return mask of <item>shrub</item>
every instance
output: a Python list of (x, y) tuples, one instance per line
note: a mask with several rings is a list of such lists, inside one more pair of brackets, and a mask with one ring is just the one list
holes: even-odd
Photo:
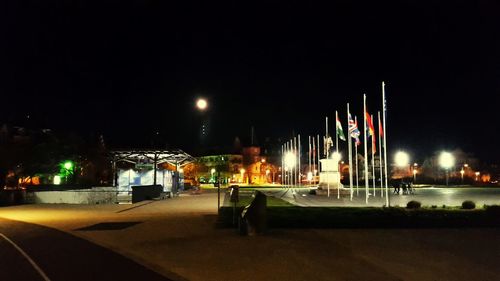
[(500, 205), (485, 205), (486, 212), (490, 214), (496, 215), (500, 215)]
[(474, 202), (469, 200), (467, 200), (462, 203), (462, 209), (475, 209), (476, 206)]
[(446, 205), (443, 204), (442, 207), (444, 210), (446, 207)]
[(437, 205), (432, 205), (431, 207), (432, 209), (436, 209), (437, 207)]
[(410, 209), (417, 209), (421, 207), (421, 203), (418, 201), (412, 200), (407, 203), (407, 208)]

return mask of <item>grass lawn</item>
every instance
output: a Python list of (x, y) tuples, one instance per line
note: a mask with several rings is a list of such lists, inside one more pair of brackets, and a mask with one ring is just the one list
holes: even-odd
[[(500, 227), (500, 206), (494, 206), (471, 210), (466, 210), (458, 208), (429, 208), (409, 209), (397, 207), (386, 208), (376, 207), (299, 207), (274, 197), (267, 197), (267, 220), (269, 228), (429, 228), (452, 227)], [(222, 207), (219, 214), (222, 225), (231, 226), (233, 213), (233, 207)], [(237, 205), (237, 213), (241, 212), (245, 206), (249, 205), (253, 199), (251, 196), (241, 198)]]

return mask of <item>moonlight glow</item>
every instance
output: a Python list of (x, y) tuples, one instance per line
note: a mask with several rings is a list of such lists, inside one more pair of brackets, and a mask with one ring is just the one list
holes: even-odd
[(206, 110), (206, 109), (208, 105), (207, 101), (205, 99), (201, 98), (199, 99), (198, 99), (196, 103), (196, 107), (200, 110)]

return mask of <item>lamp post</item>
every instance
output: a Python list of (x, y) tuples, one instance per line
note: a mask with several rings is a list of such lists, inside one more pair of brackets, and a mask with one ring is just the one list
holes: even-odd
[[(409, 167), (409, 157), (408, 153), (402, 151), (398, 151), (395, 155), (395, 159), (394, 157), (396, 167), (400, 168), (405, 170), (405, 172), (404, 174), (406, 178)], [(401, 194), (399, 192), (399, 187), (398, 189), (398, 194), (403, 195)]]
[(455, 162), (455, 158), (454, 157), (451, 153), (447, 152), (442, 152), (439, 157), (439, 163), (442, 168), (445, 169), (446, 175), (446, 186), (450, 185), (449, 184), (449, 169), (453, 167)]
[(66, 170), (65, 173), (65, 183), (68, 184), (68, 175), (73, 172), (73, 163), (70, 161), (66, 161), (63, 165), (64, 169)]
[(461, 172), (460, 170), (462, 185), (464, 181), (464, 174), (465, 172), (463, 167), (461, 170)]
[(480, 172), (478, 171), (476, 172), (475, 173), (475, 180), (478, 181), (479, 181)]

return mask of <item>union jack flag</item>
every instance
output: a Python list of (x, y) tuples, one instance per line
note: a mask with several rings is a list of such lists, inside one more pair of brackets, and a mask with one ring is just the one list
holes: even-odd
[(355, 143), (357, 147), (360, 143), (359, 136), (360, 136), (360, 132), (357, 125), (357, 119), (355, 116), (356, 120), (353, 120), (350, 114), (349, 112), (348, 129), (350, 137), (354, 138), (356, 141)]

